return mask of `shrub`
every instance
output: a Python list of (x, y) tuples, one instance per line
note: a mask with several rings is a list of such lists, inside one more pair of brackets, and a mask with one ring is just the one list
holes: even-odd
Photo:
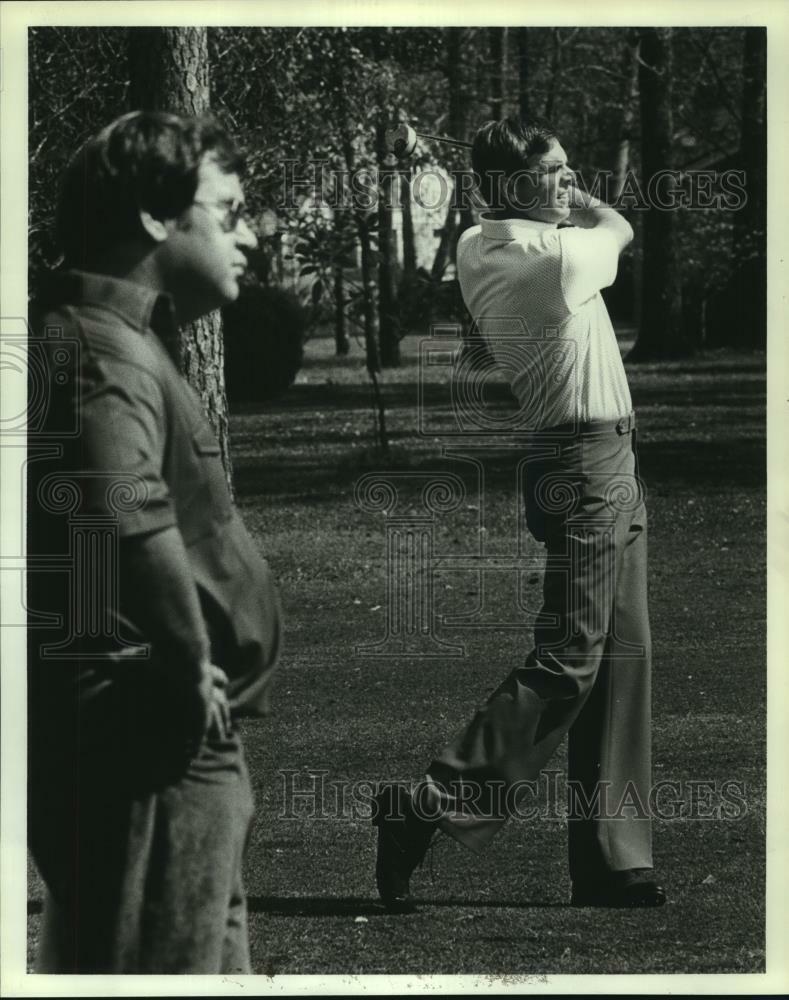
[(230, 402), (263, 402), (276, 397), (291, 385), (303, 362), (303, 346), (308, 315), (294, 294), (276, 286), (244, 286), (237, 301), (223, 308), (226, 389)]
[(465, 325), (468, 318), (457, 280), (443, 280), (434, 278), (426, 269), (420, 268), (411, 276), (404, 274), (398, 289), (398, 317), (402, 330), (427, 334), (431, 323), (436, 322), (458, 322)]

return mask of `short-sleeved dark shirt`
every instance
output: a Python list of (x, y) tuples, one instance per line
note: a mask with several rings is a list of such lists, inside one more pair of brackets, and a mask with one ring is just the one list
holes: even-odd
[(108, 680), (107, 663), (133, 663), (136, 649), (146, 640), (127, 615), (116, 582), (124, 544), (113, 542), (175, 526), (183, 538), (211, 644), (212, 660), (228, 673), (230, 705), (240, 714), (267, 713), (270, 681), (280, 647), (281, 611), (270, 569), (246, 529), (229, 496), (218, 443), (204, 415), (199, 398), (179, 372), (168, 350), (176, 337), (171, 299), (136, 284), (97, 274), (68, 272), (58, 275), (31, 314), (31, 406), (38, 406), (28, 440), (29, 662), (51, 679), (61, 660), (77, 665), (75, 701), (86, 703)]

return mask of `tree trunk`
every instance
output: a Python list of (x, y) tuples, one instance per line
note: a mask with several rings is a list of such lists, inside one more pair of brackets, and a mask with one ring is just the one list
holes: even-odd
[(518, 103), (520, 116), (524, 119), (530, 117), (531, 102), (529, 88), (530, 84), (529, 33), (529, 29), (521, 26), (517, 31), (518, 71)]
[[(629, 356), (632, 361), (686, 356), (694, 351), (691, 342), (682, 336), (681, 276), (676, 249), (675, 212), (650, 206), (644, 216), (641, 324), (636, 342)], [(671, 169), (673, 157), (672, 73), (671, 29), (644, 28), (639, 30), (641, 39), (639, 72), (641, 127), (641, 156), (643, 176), (642, 188), (648, 192), (650, 179), (660, 171)]]
[[(389, 450), (385, 408), (377, 376), (381, 369), (374, 275), (375, 257), (369, 226), (369, 217), (363, 210), (354, 209), (353, 214), (360, 246), (361, 256), (363, 319), (366, 367), (373, 387), (376, 419), (376, 436), (383, 455), (388, 455)], [(355, 157), (350, 131), (345, 127), (341, 139), (342, 151), (348, 175), (352, 177), (355, 167)], [(347, 122), (349, 118), (345, 104), (343, 87), (340, 79), (339, 108), (342, 118)]]
[(197, 27), (163, 28), (155, 27), (129, 29), (130, 99), (133, 107), (148, 110), (162, 110), (185, 115), (197, 115), (207, 110), (210, 102), (210, 89), (207, 38), (207, 28)]
[(346, 331), (344, 301), (344, 277), (342, 265), (336, 265), (334, 269), (334, 281), (333, 286), (335, 305), (335, 344), (337, 357), (348, 355), (350, 346)]
[(431, 268), (431, 278), (435, 281), (441, 281), (450, 259), (451, 245), (457, 229), (457, 211), (450, 205), (440, 235), (439, 242)]
[(548, 86), (544, 115), (549, 121), (553, 118), (559, 90), (562, 67), (562, 46), (560, 29), (557, 27), (552, 29), (551, 77)]
[[(128, 50), (131, 106), (136, 109), (168, 111), (180, 115), (194, 116), (206, 112), (210, 105), (210, 88), (207, 29), (203, 27), (147, 27), (128, 29)], [(219, 441), (229, 488), (232, 493), (232, 477), (224, 371), (224, 352), (220, 313), (216, 311), (182, 328), (178, 353), (184, 375), (200, 396), (207, 416)]]
[(363, 318), (366, 354), (366, 362), (368, 373), (372, 376), (381, 371), (378, 323), (374, 278), (375, 264), (375, 255), (367, 219), (363, 213), (357, 213), (357, 222), (361, 253), (361, 263), (363, 298)]
[(490, 108), (491, 118), (500, 121), (504, 114), (504, 83), (506, 76), (506, 28), (494, 27), (488, 29), (490, 69), (489, 79), (490, 95)]
[(640, 211), (632, 213), (632, 227), (634, 231), (634, 238), (631, 245), (633, 258), (632, 265), (633, 321), (636, 331), (640, 330), (643, 304), (643, 249), (644, 213)]
[(706, 328), (709, 345), (715, 347), (725, 346), (763, 350), (766, 345), (766, 135), (765, 108), (766, 34), (764, 28), (746, 28), (743, 32), (743, 86), (741, 98), (741, 131), (736, 167), (745, 173), (745, 203), (734, 215), (731, 251), (733, 266), (731, 276), (723, 287), (713, 290), (707, 299)]
[(384, 404), (377, 375), (382, 368), (379, 343), (378, 318), (375, 307), (374, 254), (367, 217), (357, 212), (357, 221), (361, 252), (361, 262), (363, 293), (363, 308), (366, 362), (366, 367), (373, 386), (376, 416), (376, 433), (382, 453), (385, 457), (389, 451)]
[(398, 367), (400, 363), (400, 339), (396, 311), (396, 285), (395, 272), (397, 259), (393, 223), (393, 205), (396, 187), (397, 173), (390, 161), (391, 157), (387, 152), (385, 134), (390, 118), (383, 112), (376, 121), (376, 150), (379, 175), (378, 222), (378, 296), (380, 359), (383, 367)]
[(622, 109), (618, 132), (618, 140), (613, 151), (613, 175), (609, 200), (613, 203), (619, 198), (625, 185), (631, 158), (631, 142), (635, 117), (635, 105), (638, 88), (638, 70), (639, 38), (636, 30), (628, 33), (622, 57), (622, 70), (625, 82), (622, 98)]
[[(452, 36), (447, 61), (447, 74), (449, 94), (448, 125), (452, 136), (462, 140), (466, 140), (469, 105), (469, 98), (463, 73), (464, 60), (463, 43), (466, 37), (459, 31)], [(464, 231), (475, 223), (469, 199), (469, 193), (464, 191), (462, 202), (458, 205), (459, 213), (457, 224), (451, 232), (449, 243), (449, 257), (455, 263), (457, 242)], [(501, 52), (499, 60), (499, 69), (504, 72), (503, 62), (506, 51), (506, 29), (490, 29), (500, 32)], [(469, 154), (460, 153), (461, 161), (460, 172), (467, 172), (471, 167)]]
[[(369, 225), (370, 215), (360, 208), (353, 208), (352, 213), (360, 248), (361, 258), (363, 320), (366, 366), (373, 388), (376, 424), (376, 436), (383, 455), (388, 455), (388, 442), (384, 404), (377, 376), (381, 369), (374, 274), (375, 268), (375, 257)], [(352, 130), (355, 119), (348, 106), (349, 83), (343, 71), (344, 61), (341, 47), (336, 58), (328, 68), (331, 82), (336, 89), (341, 152), (348, 177), (353, 177), (356, 164), (352, 135)], [(342, 46), (344, 36), (340, 36), (337, 43)], [(349, 44), (346, 37), (343, 44)]]
[(411, 283), (415, 277), (417, 268), (417, 260), (412, 208), (411, 175), (411, 167), (401, 170), (400, 198), (402, 225), (403, 253), (403, 278), (405, 283)]
[(745, 172), (747, 201), (743, 209), (735, 214), (734, 239), (734, 255), (744, 258), (737, 275), (742, 291), (737, 300), (746, 305), (750, 315), (742, 317), (742, 322), (738, 324), (741, 333), (740, 344), (762, 350), (766, 345), (766, 176), (767, 162), (765, 77), (766, 73), (766, 29), (762, 27), (744, 28), (742, 119), (740, 150), (740, 163)]
[(746, 173), (747, 200), (743, 211), (737, 213), (735, 225), (740, 227), (743, 232), (764, 229), (766, 201), (766, 169), (767, 157), (765, 112), (766, 108), (765, 82), (766, 68), (766, 29), (762, 27), (744, 28), (742, 119), (740, 149), (740, 158)]
[[(615, 142), (611, 151), (612, 170), (609, 183), (607, 175), (600, 196), (610, 204), (616, 205), (626, 185), (632, 157), (632, 148), (636, 119), (636, 104), (638, 92), (638, 68), (639, 38), (637, 30), (630, 30), (627, 34), (621, 56), (621, 70), (624, 82), (620, 102), (619, 120), (614, 125)], [(628, 217), (634, 230), (634, 238), (631, 248), (630, 269), (620, 268), (620, 276), (617, 282), (618, 293), (617, 298), (624, 310), (633, 317), (637, 329), (639, 325), (641, 286), (641, 212), (632, 212)]]
[(401, 331), (407, 332), (413, 322), (414, 312), (414, 302), (419, 282), (417, 274), (417, 254), (412, 209), (411, 168), (407, 167), (400, 170), (400, 203), (401, 209), (403, 252), (403, 265), (397, 293), (397, 313)]
[[(463, 29), (447, 28), (444, 32), (446, 59), (444, 67), (448, 86), (448, 126), (451, 136), (463, 140), (466, 135), (468, 107), (469, 99), (462, 70), (463, 64), (463, 43), (466, 35)], [(454, 192), (447, 211), (439, 242), (431, 269), (431, 277), (436, 281), (441, 281), (449, 263), (454, 263), (457, 241), (464, 230), (473, 224), (473, 215), (465, 192), (462, 204), (456, 205)], [(459, 170), (466, 171), (470, 166), (465, 152), (461, 161), (456, 157), (453, 161), (453, 181), (456, 192), (458, 187), (455, 175)]]

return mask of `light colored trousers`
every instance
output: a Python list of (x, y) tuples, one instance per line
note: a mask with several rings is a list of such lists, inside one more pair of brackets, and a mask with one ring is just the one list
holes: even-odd
[(535, 629), (535, 644), (524, 665), (514, 670), (428, 770), (427, 800), (443, 814), (439, 826), (465, 846), (481, 850), (512, 813), (510, 794), (522, 783), (534, 781), (569, 732), (568, 785), (573, 793), (569, 810), (569, 869), (573, 880), (603, 877), (610, 871), (652, 867), (651, 828), (648, 805), (651, 774), (651, 652), (647, 600), (647, 533), (643, 489), (636, 472), (634, 416), (609, 425), (590, 425), (567, 440), (542, 435), (533, 437), (527, 462), (526, 513), (529, 531), (547, 547), (543, 605)]

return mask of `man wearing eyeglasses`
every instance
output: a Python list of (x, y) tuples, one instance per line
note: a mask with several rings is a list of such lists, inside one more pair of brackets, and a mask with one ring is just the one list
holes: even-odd
[[(30, 437), (29, 514), (29, 842), (47, 889), (37, 971), (60, 973), (245, 973), (250, 967), (241, 865), (254, 805), (235, 717), (267, 714), (271, 674), (279, 652), (280, 614), (276, 587), (229, 497), (218, 444), (195, 395), (174, 361), (178, 327), (235, 299), (255, 238), (243, 216), (242, 157), (230, 137), (211, 119), (188, 119), (162, 113), (134, 113), (121, 117), (85, 144), (66, 171), (56, 220), (65, 263), (34, 306), (32, 341), (45, 363), (30, 382), (49, 401), (42, 439)], [(65, 571), (36, 571), (37, 557), (49, 566), (59, 560)], [(71, 371), (60, 362), (71, 351)]]

